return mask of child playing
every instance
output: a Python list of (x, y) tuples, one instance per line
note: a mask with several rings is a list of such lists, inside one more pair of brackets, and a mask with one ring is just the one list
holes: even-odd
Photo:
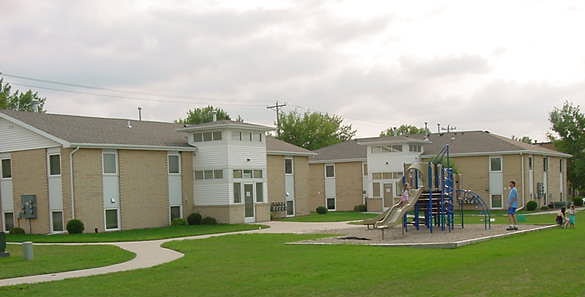
[(561, 228), (564, 228), (566, 219), (566, 211), (565, 207), (562, 207), (557, 215), (556, 219), (557, 225), (558, 223)]
[(576, 216), (575, 205), (573, 204), (568, 211), (568, 222), (565, 224), (570, 224), (570, 227), (573, 228), (575, 227), (575, 222)]
[(404, 185), (404, 190), (401, 196), (399, 205), (398, 206), (398, 207), (402, 207), (406, 205), (408, 203), (409, 199), (409, 185), (410, 184), (406, 183)]

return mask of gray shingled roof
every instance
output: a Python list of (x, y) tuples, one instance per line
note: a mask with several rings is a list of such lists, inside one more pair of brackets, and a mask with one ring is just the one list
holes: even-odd
[(187, 131), (191, 131), (212, 128), (216, 128), (214, 127), (220, 128), (227, 127), (236, 126), (240, 128), (255, 129), (260, 130), (269, 131), (274, 129), (271, 127), (239, 121), (227, 120), (219, 120), (217, 121), (207, 122), (198, 124), (186, 125), (179, 130)]
[[(429, 137), (430, 143), (424, 144), (424, 155), (430, 156), (438, 154), (446, 143), (450, 143), (450, 153), (454, 155), (461, 154), (483, 154), (494, 153), (515, 152), (522, 151), (567, 157), (571, 155), (561, 153), (538, 145), (528, 144), (517, 141), (484, 131), (466, 131), (462, 132), (431, 134)], [(357, 144), (370, 142), (385, 141), (391, 140), (392, 137), (384, 136), (386, 137), (361, 138), (325, 147), (315, 151), (318, 155), (311, 158), (312, 162), (361, 159), (365, 160), (367, 156), (366, 145)], [(400, 140), (407, 142), (409, 138), (420, 140), (424, 139), (424, 135), (399, 136)]]
[(310, 151), (298, 146), (291, 144), (275, 138), (271, 136), (267, 136), (266, 139), (267, 150), (268, 154), (279, 155), (300, 155), (311, 156), (317, 154), (311, 151)]
[(0, 110), (1, 113), (70, 143), (79, 144), (107, 144), (153, 146), (163, 146), (183, 148), (190, 147), (187, 142), (186, 134), (176, 132), (177, 129), (184, 126), (180, 124), (160, 122), (130, 120), (132, 128), (128, 128), (128, 119), (120, 119), (89, 117), (55, 114), (24, 112), (5, 110)]
[[(124, 119), (103, 118), (41, 113), (23, 112), (8, 110), (0, 110), (1, 113), (69, 143), (76, 144), (113, 145), (171, 147), (194, 149), (187, 142), (187, 134), (176, 130), (185, 128), (183, 124), (148, 121), (140, 121)], [(268, 152), (287, 153), (301, 155), (313, 155), (314, 153), (305, 149), (268, 136), (266, 139)], [(211, 123), (196, 125), (208, 127), (219, 124), (228, 124), (247, 125), (251, 127), (268, 128), (263, 126), (232, 121), (218, 121)], [(129, 120), (132, 128), (127, 128)]]

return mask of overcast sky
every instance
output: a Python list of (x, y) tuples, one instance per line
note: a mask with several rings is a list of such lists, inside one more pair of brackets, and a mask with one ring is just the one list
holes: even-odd
[[(285, 110), (315, 111), (339, 114), (357, 130), (359, 136), (376, 136), (383, 129), (405, 123), (421, 126), (427, 121), (435, 131), (436, 124), (456, 126), (459, 130), (488, 130), (506, 136), (529, 136), (544, 140), (549, 127), (548, 113), (566, 100), (585, 106), (585, 3), (581, 1), (321, 1), (46, 1), (0, 0), (0, 72), (57, 81), (131, 91), (122, 93), (69, 87), (8, 77), (3, 77), (17, 88), (33, 88), (48, 99), (46, 109), (52, 113), (131, 118), (137, 117), (137, 106), (143, 106), (143, 119), (169, 121), (182, 117), (189, 108), (211, 104), (222, 107), (233, 116), (240, 115), (247, 121), (272, 125), (275, 114), (265, 108), (277, 99), (287, 103)], [(105, 94), (111, 97), (90, 95)]]

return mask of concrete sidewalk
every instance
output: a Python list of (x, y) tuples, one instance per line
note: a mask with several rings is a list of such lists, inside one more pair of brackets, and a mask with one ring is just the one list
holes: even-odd
[(364, 226), (352, 225), (342, 222), (312, 223), (288, 222), (283, 222), (276, 221), (272, 222), (261, 223), (270, 227), (265, 229), (202, 235), (156, 240), (148, 241), (124, 242), (100, 243), (36, 243), (33, 245), (114, 245), (133, 253), (137, 256), (129, 261), (108, 266), (79, 270), (46, 274), (6, 279), (0, 280), (0, 286), (6, 286), (22, 284), (29, 284), (83, 277), (147, 268), (171, 262), (184, 256), (182, 253), (161, 247), (161, 245), (167, 242), (179, 240), (186, 240), (203, 239), (222, 236), (238, 234), (267, 233), (275, 234), (280, 233), (294, 233), (298, 234), (307, 233), (317, 233), (321, 231), (326, 231), (351, 228), (359, 228)]

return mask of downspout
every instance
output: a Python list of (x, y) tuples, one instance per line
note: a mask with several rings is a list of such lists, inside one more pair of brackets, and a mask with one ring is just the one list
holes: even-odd
[(73, 160), (73, 156), (80, 148), (81, 147), (76, 147), (75, 149), (71, 151), (69, 156), (70, 176), (70, 191), (71, 205), (71, 209), (72, 219), (76, 219), (75, 210), (75, 201), (74, 196), (75, 198), (74, 189), (74, 177)]
[(525, 189), (525, 168), (524, 155), (521, 151), (520, 155), (521, 157), (521, 170), (522, 188), (522, 204), (518, 209), (518, 210), (522, 210), (525, 206), (525, 198), (526, 194)]

